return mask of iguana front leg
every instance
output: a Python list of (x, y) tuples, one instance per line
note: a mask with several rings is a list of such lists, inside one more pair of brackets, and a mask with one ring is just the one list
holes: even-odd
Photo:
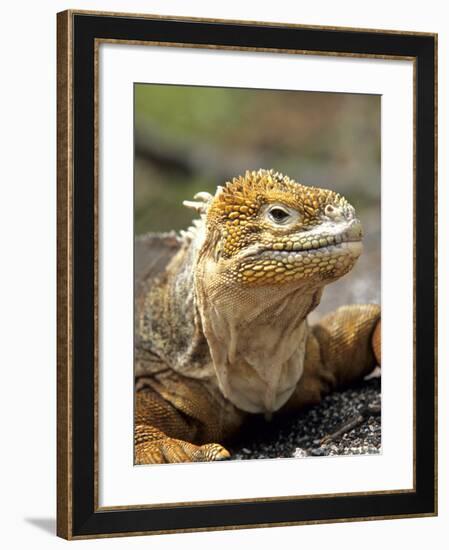
[(147, 389), (136, 392), (135, 432), (135, 464), (162, 463), (191, 462), (220, 460), (230, 457), (229, 452), (219, 444), (213, 443), (198, 445), (191, 443), (197, 437), (199, 429), (196, 421), (178, 410), (152, 390)]
[(344, 306), (325, 316), (321, 321), (310, 328), (310, 333), (307, 343), (304, 372), (294, 393), (287, 404), (285, 410), (295, 409), (319, 403), (324, 395), (335, 389), (343, 387), (361, 379), (372, 371), (376, 365), (380, 365), (380, 306), (372, 304)]

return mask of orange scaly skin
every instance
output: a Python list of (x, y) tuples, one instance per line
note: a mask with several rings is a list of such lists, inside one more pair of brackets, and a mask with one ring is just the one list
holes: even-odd
[(291, 412), (316, 403), (327, 393), (365, 376), (380, 362), (380, 307), (374, 304), (345, 306), (328, 315), (310, 328), (306, 317), (319, 303), (324, 287), (350, 271), (361, 252), (362, 229), (353, 207), (342, 197), (332, 191), (304, 186), (274, 171), (261, 170), (247, 173), (218, 188), (216, 194), (199, 193), (194, 202), (184, 202), (201, 215), (181, 238), (173, 235), (148, 236), (136, 242), (136, 255), (141, 263), (136, 279), (136, 382), (135, 463), (153, 463), (219, 460), (230, 455), (221, 444), (238, 431), (251, 413), (274, 414)]

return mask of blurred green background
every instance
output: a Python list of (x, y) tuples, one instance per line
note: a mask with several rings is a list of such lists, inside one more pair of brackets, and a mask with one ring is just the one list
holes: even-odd
[(182, 200), (192, 198), (197, 191), (215, 191), (216, 186), (248, 169), (272, 168), (286, 174), (304, 184), (330, 188), (343, 194), (354, 206), (365, 228), (365, 252), (356, 267), (362, 280), (361, 292), (345, 297), (354, 301), (377, 301), (380, 297), (380, 96), (351, 94), (144, 84), (135, 84), (135, 233), (140, 234), (152, 231), (178, 230), (190, 226), (193, 212), (182, 206)]

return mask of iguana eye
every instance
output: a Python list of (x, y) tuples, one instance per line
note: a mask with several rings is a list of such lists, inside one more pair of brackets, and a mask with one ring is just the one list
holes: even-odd
[(290, 213), (286, 210), (283, 208), (279, 206), (273, 206), (268, 212), (270, 218), (275, 222), (279, 224), (282, 224), (286, 222), (290, 217)]

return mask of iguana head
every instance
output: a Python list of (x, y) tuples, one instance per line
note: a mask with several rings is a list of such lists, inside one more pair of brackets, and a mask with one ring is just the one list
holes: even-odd
[(198, 193), (195, 202), (184, 202), (188, 206), (197, 209), (202, 216), (195, 231), (198, 249), (195, 271), (195, 283), (201, 317), (223, 393), (239, 407), (254, 412), (276, 410), (288, 398), (302, 371), (302, 363), (297, 356), (306, 315), (318, 304), (324, 286), (349, 272), (362, 252), (362, 228), (353, 208), (343, 197), (333, 191), (301, 185), (288, 177), (271, 170), (259, 170), (246, 173), (218, 188), (216, 194)]
[(350, 270), (361, 253), (362, 228), (353, 208), (342, 196), (330, 190), (304, 186), (285, 176), (272, 170), (260, 170), (246, 173), (219, 187), (214, 197), (204, 192), (197, 195), (201, 202), (194, 203), (186, 201), (187, 205), (196, 206), (204, 216), (205, 232), (204, 261), (208, 260), (216, 264), (216, 274), (223, 284), (237, 283), (243, 287), (297, 285), (308, 283), (321, 286), (342, 276)]

